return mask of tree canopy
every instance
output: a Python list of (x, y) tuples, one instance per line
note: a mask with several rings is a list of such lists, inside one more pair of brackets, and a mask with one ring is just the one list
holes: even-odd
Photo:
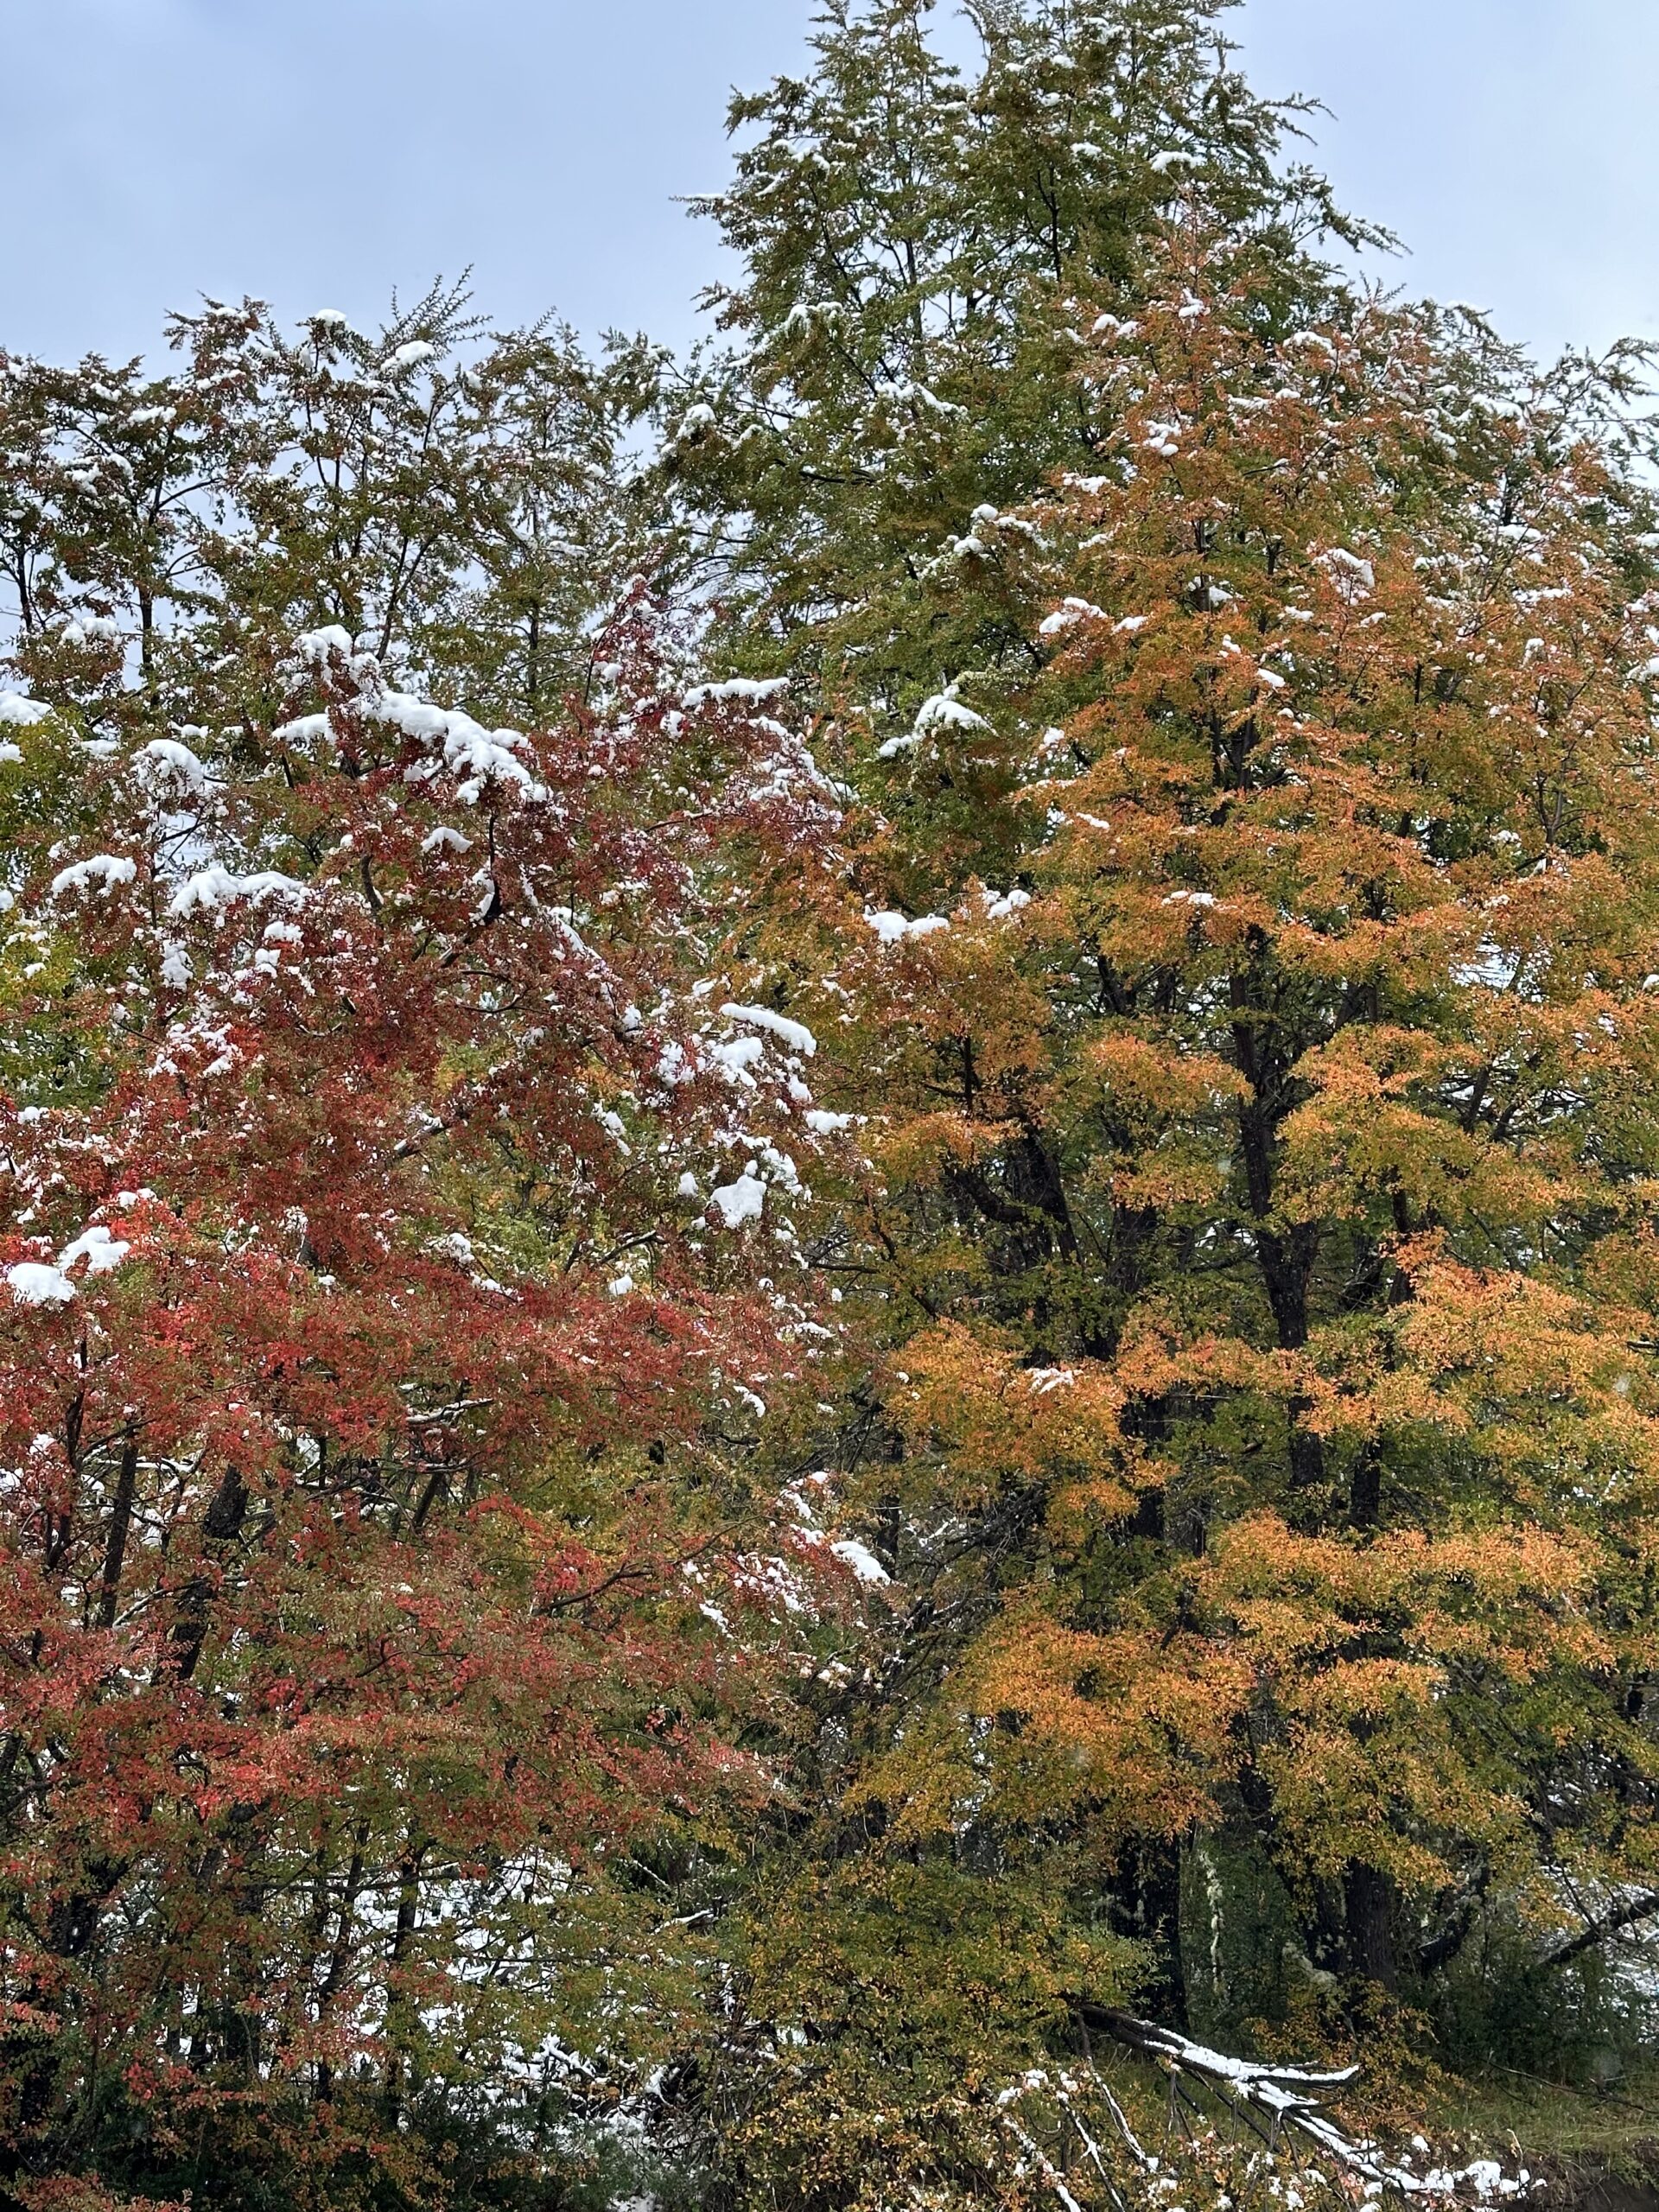
[(0, 2188), (22, 2206), (721, 2208), (721, 2212), (1290, 2205), (1321, 2187), (1453, 2203), (1529, 2185), (1424, 2134), (1437, 2085), (1488, 2069), (1605, 2082), (1649, 2036), (1659, 1888), (1659, 579), (1640, 347), (1541, 370), (1475, 318), (1370, 289), (1341, 258), (1363, 232), (1291, 156), (1298, 113), (1243, 82), (1207, 0), (984, 0), (976, 74), (940, 58), (924, 0), (831, 0), (804, 75), (734, 104), (734, 179), (704, 203), (740, 262), (698, 354), (488, 328), (443, 285), (374, 333), (213, 302), (173, 323), (171, 365), (0, 361), (0, 543), (13, 688), (0, 694)]

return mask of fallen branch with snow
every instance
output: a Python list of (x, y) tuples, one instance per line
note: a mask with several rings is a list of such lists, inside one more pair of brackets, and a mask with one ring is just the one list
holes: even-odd
[[(1273, 2150), (1286, 2133), (1295, 2134), (1361, 2183), (1433, 2204), (1489, 2203), (1520, 2198), (1536, 2184), (1524, 2170), (1517, 2178), (1506, 2176), (1494, 2161), (1480, 2160), (1459, 2171), (1436, 2166), (1421, 2172), (1386, 2155), (1375, 2141), (1352, 2138), (1325, 2110), (1326, 2094), (1357, 2079), (1357, 2067), (1325, 2070), (1248, 2061), (1217, 2051), (1180, 2033), (1117, 2010), (1088, 2007), (1084, 2015), (1088, 2025), (1169, 2069), (1173, 2095), (1180, 2096), (1188, 2081), (1194, 2082)], [(1144, 2167), (1154, 2165), (1118, 2113), (1129, 2150)]]

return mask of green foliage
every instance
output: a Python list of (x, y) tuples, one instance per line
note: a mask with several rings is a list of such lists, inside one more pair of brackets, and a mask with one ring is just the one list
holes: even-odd
[(741, 1917), (728, 2025), (696, 2082), (709, 2163), (703, 2202), (712, 2206), (877, 2206), (896, 2191), (932, 2202), (938, 2192), (990, 2185), (1002, 2160), (998, 2097), (1064, 2030), (1070, 1990), (1084, 1983), (1121, 1996), (1134, 1985), (1131, 1948), (1077, 1924), (1061, 1886), (1016, 1847), (999, 1861), (977, 1848), (916, 1851), (877, 1846), (833, 1858), (791, 1853), (753, 1885)]
[(208, 306), (170, 327), (177, 365), (162, 378), (92, 357), (73, 371), (11, 362), (0, 408), (0, 451), (11, 501), (0, 558), (16, 603), (18, 668), (28, 683), (75, 709), (94, 737), (207, 727), (249, 743), (281, 710), (286, 660), (296, 634), (335, 625), (412, 684), (440, 685), (480, 716), (543, 725), (592, 686), (594, 639), (632, 577), (652, 564), (658, 518), (624, 443), (655, 372), (648, 348), (618, 345), (602, 366), (586, 360), (569, 331), (551, 325), (491, 335), (461, 288), (439, 285), (372, 334), (320, 315), (290, 337), (260, 302)]
[(731, 648), (747, 666), (797, 668), (824, 708), (850, 715), (877, 741), (906, 729), (921, 700), (973, 670), (1032, 670), (1028, 637), (1002, 586), (999, 515), (1037, 493), (1058, 467), (1090, 468), (1098, 435), (1077, 390), (1078, 302), (1134, 295), (1145, 245), (1173, 208), (1194, 194), (1283, 255), (1287, 298), (1312, 271), (1298, 249), (1304, 234), (1344, 226), (1316, 180), (1278, 160), (1298, 105), (1262, 102), (1235, 72), (1220, 26), (1225, 0), (998, 1), (970, 10), (982, 51), (968, 77), (942, 58), (928, 35), (933, 0), (836, 1), (821, 19), (810, 73), (734, 101), (729, 127), (745, 138), (728, 189), (696, 203), (743, 259), (743, 276), (709, 302), (743, 350), (713, 355), (675, 391), (667, 422), (669, 467), (708, 537), (708, 560), (732, 605)]

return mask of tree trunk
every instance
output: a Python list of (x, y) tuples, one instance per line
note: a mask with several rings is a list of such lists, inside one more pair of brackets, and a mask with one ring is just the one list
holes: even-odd
[(1347, 1869), (1344, 1883), (1348, 1962), (1351, 1973), (1393, 1991), (1398, 1985), (1398, 1970), (1393, 1944), (1391, 1924), (1394, 1894), (1392, 1883), (1384, 1873), (1362, 1862), (1353, 1861)]

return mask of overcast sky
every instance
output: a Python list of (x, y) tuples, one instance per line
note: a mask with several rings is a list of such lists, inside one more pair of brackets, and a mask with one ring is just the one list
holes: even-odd
[[(691, 296), (719, 268), (713, 239), (673, 200), (723, 179), (725, 96), (799, 61), (811, 0), (0, 0), (0, 62), (7, 88), (0, 257), (0, 345), (59, 357), (94, 346), (117, 354), (153, 346), (165, 310), (208, 294), (259, 293), (294, 315), (327, 305), (368, 320), (396, 284), (407, 296), (471, 264), (481, 307), (503, 324), (555, 308), (588, 333), (617, 325), (682, 341), (692, 330)], [(1234, 22), (1260, 89), (1315, 92), (1332, 108), (1317, 150), (1349, 204), (1396, 229), (1414, 249), (1398, 273), (1411, 289), (1472, 302), (1541, 349), (1659, 330), (1659, 0), (1249, 0)]]

